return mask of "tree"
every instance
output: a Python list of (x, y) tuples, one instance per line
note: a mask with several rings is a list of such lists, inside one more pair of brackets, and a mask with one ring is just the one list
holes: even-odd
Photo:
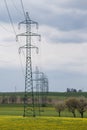
[(77, 92), (77, 90), (73, 88), (67, 88), (67, 92)]
[(59, 118), (61, 115), (61, 110), (62, 112), (65, 108), (65, 103), (63, 102), (58, 102), (58, 103), (55, 107), (57, 112), (59, 113)]
[(72, 112), (73, 116), (76, 117), (75, 110), (76, 112), (77, 104), (78, 100), (77, 99), (73, 97), (74, 98), (70, 98), (66, 100), (66, 105), (69, 111)]
[(80, 89), (77, 91), (81, 93), (83, 91)]
[(16, 103), (17, 97), (14, 95), (10, 96), (9, 99), (10, 103)]
[(87, 99), (83, 97), (82, 97), (78, 99), (77, 108), (77, 109), (83, 119), (83, 115), (84, 113), (87, 109)]
[(67, 88), (67, 92), (71, 92), (71, 89), (69, 88)]

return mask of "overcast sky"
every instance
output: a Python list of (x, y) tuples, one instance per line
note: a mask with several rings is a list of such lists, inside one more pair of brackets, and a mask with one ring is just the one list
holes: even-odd
[[(77, 90), (82, 89), (83, 91), (87, 91), (87, 0), (32, 0), (23, 0), (24, 7), (25, 11), (30, 13), (29, 14), (31, 19), (38, 22), (39, 24), (39, 29), (38, 31), (34, 29), (32, 29), (40, 34), (41, 34), (41, 42), (38, 41), (38, 39), (32, 39), (32, 44), (33, 44), (39, 47), (39, 53), (38, 56), (34, 50), (32, 54), (33, 71), (35, 71), (35, 66), (38, 66), (40, 70), (41, 71), (45, 72), (49, 80), (49, 90), (52, 91), (66, 91), (67, 88), (76, 88)], [(2, 0), (2, 2), (0, 5), (0, 90), (1, 92), (6, 91), (19, 91), (23, 91), (24, 89), (24, 67), (21, 69), (20, 60), (20, 58), (22, 63), (23, 67), (24, 65), (25, 59), (24, 55), (22, 54), (21, 53), (19, 57), (18, 50), (19, 46), (21, 46), (25, 44), (25, 42), (23, 38), (19, 38), (19, 42), (16, 42), (16, 40), (14, 32), (10, 22), (4, 1), (5, 0)], [(24, 17), (22, 9), (20, 0), (7, 0), (8, 7), (14, 26), (17, 35), (18, 34), (24, 31), (24, 27), (21, 27), (21, 30), (18, 30), (18, 23), (22, 21), (24, 21)]]

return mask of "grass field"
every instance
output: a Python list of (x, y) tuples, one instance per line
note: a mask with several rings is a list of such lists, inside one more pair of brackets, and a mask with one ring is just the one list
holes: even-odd
[(78, 130), (76, 129), (83, 130), (87, 130), (87, 118), (73, 118), (71, 113), (70, 113), (67, 111), (63, 112), (62, 115), (63, 116), (68, 116), (66, 117), (58, 117), (58, 115), (56, 111), (55, 112), (54, 108), (48, 107), (49, 108), (44, 108), (44, 111), (41, 112), (41, 116), (31, 117), (25, 117), (21, 116), (23, 115), (23, 106), (19, 106), (13, 105), (12, 106), (4, 105), (5, 106), (0, 106), (0, 130)]
[(83, 130), (87, 130), (87, 120), (85, 117), (84, 119), (78, 118), (74, 119), (76, 118), (65, 118), (61, 117), (63, 118), (55, 117), (36, 117), (32, 118), (34, 117), (30, 117), (14, 116), (0, 116), (0, 130), (78, 130), (76, 129)]
[[(1, 105), (0, 106), (0, 115), (5, 116), (5, 115), (10, 116), (22, 116), (23, 114), (23, 109), (24, 111), (23, 105), (9, 104), (11, 105), (5, 104)], [(36, 116), (37, 116), (41, 115), (39, 116), (49, 117), (47, 116), (52, 117), (58, 117), (58, 113), (56, 111), (54, 107), (44, 107), (39, 109), (41, 110), (39, 114), (39, 112), (38, 108), (35, 108), (36, 112), (35, 110)], [(70, 112), (66, 109), (66, 111), (65, 109), (62, 113), (61, 111), (61, 117), (73, 117), (72, 113)], [(80, 115), (76, 110), (76, 117), (80, 117)], [(87, 118), (87, 112), (85, 112), (84, 115), (85, 118)], [(30, 116), (32, 114), (32, 110), (31, 112), (30, 110)], [(31, 108), (29, 109), (31, 110)]]
[[(76, 129), (82, 130), (86, 130), (87, 128), (87, 119), (85, 118), (81, 119), (83, 118), (73, 118), (71, 113), (67, 112), (69, 111), (65, 111), (62, 113), (62, 117), (58, 117), (58, 115), (54, 108), (50, 107), (46, 108), (43, 109), (45, 110), (41, 112), (41, 116), (31, 117), (25, 117), (21, 116), (23, 115), (23, 106), (19, 105), (20, 106), (16, 105), (9, 105), (11, 106), (4, 104), (6, 105), (1, 105), (0, 108), (0, 130), (78, 130)], [(63, 117), (63, 116), (67, 116), (68, 117)], [(37, 114), (38, 116), (38, 112), (37, 110)]]
[[(67, 109), (61, 113), (61, 117), (58, 117), (58, 113), (56, 112), (54, 107), (50, 106), (48, 107), (40, 108), (41, 110), (39, 114), (38, 108), (34, 108), (36, 109), (36, 117), (23, 117), (23, 104), (0, 104), (0, 130), (75, 130), (79, 129), (80, 130), (87, 130), (87, 112), (84, 113), (84, 119), (80, 118), (80, 115), (77, 111), (76, 114), (77, 118), (73, 118), (72, 112), (71, 114)], [(67, 98), (69, 96), (70, 98), (70, 95), (66, 95), (66, 93), (50, 93), (49, 96), (50, 98), (63, 99)], [(73, 95), (77, 97), (80, 96), (80, 92), (79, 94)], [(87, 94), (87, 93), (84, 93), (84, 95)], [(21, 92), (21, 96), (23, 95)], [(40, 117), (39, 115), (40, 113)]]

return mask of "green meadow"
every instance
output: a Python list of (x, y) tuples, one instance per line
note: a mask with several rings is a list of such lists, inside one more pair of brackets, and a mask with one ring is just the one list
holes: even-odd
[[(1, 104), (0, 107), (0, 115), (5, 116), (5, 115), (10, 116), (23, 116), (23, 113), (24, 109), (23, 105), (11, 104)], [(39, 108), (37, 108), (39, 107), (35, 108), (35, 110), (36, 117), (39, 116), (43, 117), (41, 116), (46, 117), (58, 117), (58, 113), (55, 109), (54, 107), (41, 107), (39, 112)], [(66, 108), (65, 110), (61, 112), (61, 117), (72, 117), (73, 119), (73, 116), (71, 112), (69, 112)], [(80, 118), (80, 114), (76, 111), (76, 117)], [(84, 118), (86, 118), (87, 116), (87, 112), (84, 113)], [(30, 106), (30, 116), (32, 113), (32, 109)]]
[[(72, 112), (71, 114), (66, 108), (62, 113), (61, 111), (61, 117), (58, 117), (58, 114), (53, 106), (41, 107), (40, 109), (37, 107), (35, 107), (36, 116), (34, 117), (31, 116), (27, 117), (23, 117), (23, 110), (24, 112), (23, 104), (0, 104), (0, 130), (78, 130), (76, 129), (83, 130), (87, 130), (87, 112), (84, 113), (84, 117), (83, 119), (81, 118), (79, 113), (76, 110), (76, 118), (73, 118)], [(68, 97), (70, 97), (70, 95), (68, 95), (66, 96), (66, 93), (50, 93), (49, 96), (49, 98), (54, 99), (58, 99), (62, 100), (67, 98)], [(81, 95), (79, 94), (77, 95), (73, 95), (77, 97)], [(85, 92), (83, 95), (85, 96)], [(31, 107), (30, 108), (31, 110)], [(31, 112), (32, 114), (32, 111)]]

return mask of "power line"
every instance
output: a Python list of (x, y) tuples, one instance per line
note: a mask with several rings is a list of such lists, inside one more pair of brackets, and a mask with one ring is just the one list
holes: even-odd
[(8, 8), (7, 2), (8, 1), (4, 0), (5, 4), (8, 14), (10, 21), (11, 24), (15, 35), (16, 35), (16, 32), (14, 28), (13, 22), (11, 17), (10, 12)]
[(4, 26), (0, 23), (1, 28), (3, 28), (6, 32), (13, 33), (13, 32), (9, 30)]
[(12, 3), (15, 9), (19, 14), (20, 11), (21, 16), (22, 14), (21, 10), (19, 10), (19, 7), (18, 9), (14, 1), (14, 0), (11, 0)]
[(24, 1), (20, 0), (23, 12), (25, 18), (26, 18), (25, 11), (24, 7), (23, 2)]
[[(10, 12), (8, 8), (7, 2), (8, 1), (4, 0), (5, 4), (8, 14), (10, 21), (11, 24), (15, 35), (16, 37), (16, 33), (13, 23), (10, 13)], [(23, 67), (22, 62), (20, 56), (19, 57), (20, 62), (23, 75), (24, 77), (23, 69), (22, 65)], [(19, 43), (19, 42), (18, 41), (18, 43)], [(20, 45), (19, 44), (19, 46), (20, 46)]]
[(25, 77), (23, 66), (21, 57), (20, 56), (19, 54), (19, 58), (22, 71), (23, 76)]

